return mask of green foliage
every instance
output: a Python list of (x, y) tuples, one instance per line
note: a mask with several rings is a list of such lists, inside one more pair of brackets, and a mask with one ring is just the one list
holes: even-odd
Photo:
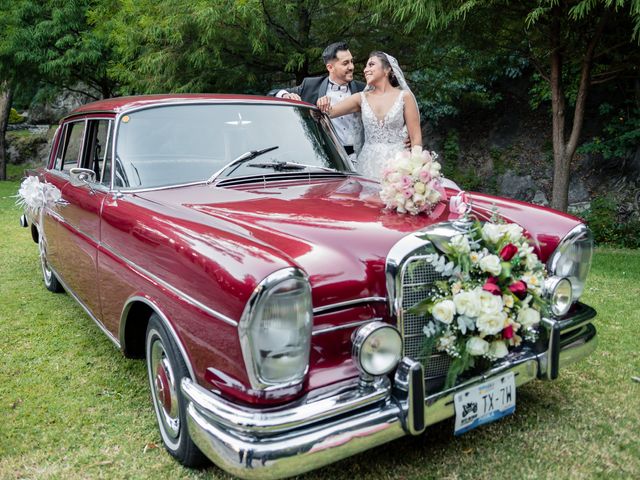
[(600, 107), (600, 114), (607, 119), (603, 131), (604, 135), (593, 137), (590, 141), (585, 143), (580, 147), (579, 152), (584, 153), (596, 153), (602, 155), (604, 159), (620, 158), (624, 158), (633, 153), (640, 143), (640, 109), (628, 107), (615, 110), (611, 104), (603, 103)]
[(9, 119), (9, 124), (17, 124), (21, 123), (25, 121), (25, 117), (24, 117), (17, 112), (14, 108), (10, 108)]
[(590, 209), (582, 215), (592, 232), (595, 240), (598, 245), (607, 245), (620, 246), (628, 248), (640, 248), (640, 220), (634, 219), (623, 221), (619, 221), (618, 216), (618, 205), (611, 197), (597, 197), (591, 201)]

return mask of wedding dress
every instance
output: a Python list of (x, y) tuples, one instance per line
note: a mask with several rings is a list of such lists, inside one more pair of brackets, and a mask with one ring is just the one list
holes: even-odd
[(377, 180), (381, 179), (383, 169), (387, 161), (397, 153), (405, 149), (404, 141), (408, 136), (404, 118), (404, 95), (402, 90), (395, 101), (382, 120), (377, 117), (369, 104), (365, 93), (361, 91), (361, 113), (364, 131), (364, 143), (362, 149), (357, 157), (357, 171), (364, 176)]

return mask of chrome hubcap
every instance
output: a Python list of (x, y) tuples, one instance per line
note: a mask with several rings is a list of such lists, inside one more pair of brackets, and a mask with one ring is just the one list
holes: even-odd
[(48, 286), (51, 281), (52, 273), (48, 265), (46, 254), (46, 247), (45, 242), (42, 235), (38, 243), (39, 247), (39, 253), (41, 264), (42, 271), (44, 279)]
[(151, 349), (150, 371), (154, 400), (156, 404), (160, 419), (165, 428), (166, 433), (174, 439), (178, 437), (180, 428), (179, 411), (177, 397), (177, 387), (173, 370), (162, 343), (159, 339), (154, 339)]

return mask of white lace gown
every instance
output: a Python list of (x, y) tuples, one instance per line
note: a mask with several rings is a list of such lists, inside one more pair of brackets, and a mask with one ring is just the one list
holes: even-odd
[(365, 93), (361, 91), (361, 111), (364, 130), (364, 143), (362, 149), (357, 157), (357, 171), (366, 177), (381, 181), (383, 168), (389, 159), (393, 157), (396, 153), (405, 149), (404, 142), (408, 134), (404, 119), (404, 96), (401, 91), (394, 103), (382, 120), (378, 119), (369, 104)]

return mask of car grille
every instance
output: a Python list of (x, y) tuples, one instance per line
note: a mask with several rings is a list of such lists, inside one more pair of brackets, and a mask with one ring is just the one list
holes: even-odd
[[(435, 281), (444, 279), (432, 266), (424, 261), (424, 256), (410, 257), (402, 267), (400, 291), (402, 308), (398, 316), (398, 325), (403, 337), (404, 355), (424, 363), (427, 357), (427, 353), (424, 349), (424, 338), (423, 328), (429, 317), (419, 316), (406, 311), (430, 295)], [(442, 352), (430, 351), (425, 370), (425, 381), (435, 384), (447, 374), (451, 361), (450, 357)]]

